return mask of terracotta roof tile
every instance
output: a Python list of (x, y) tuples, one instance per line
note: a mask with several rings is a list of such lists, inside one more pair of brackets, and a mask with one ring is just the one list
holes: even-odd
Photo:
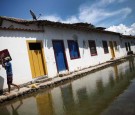
[(122, 35), (123, 38), (134, 39), (135, 39), (135, 36), (129, 35)]
[(0, 19), (6, 20), (21, 24), (32, 24), (36, 23), (34, 24), (49, 26), (54, 27), (58, 27), (72, 29), (84, 31), (93, 31), (103, 33), (115, 34), (120, 35), (119, 33), (108, 31), (101, 29), (99, 29), (95, 27), (95, 28), (89, 24), (87, 23), (79, 23), (69, 24), (58, 22), (54, 22), (46, 20), (27, 20), (15, 18), (9, 17), (0, 16)]
[(27, 29), (16, 28), (12, 28), (0, 27), (0, 30), (11, 30), (24, 31), (37, 32), (44, 32), (44, 30), (39, 30)]

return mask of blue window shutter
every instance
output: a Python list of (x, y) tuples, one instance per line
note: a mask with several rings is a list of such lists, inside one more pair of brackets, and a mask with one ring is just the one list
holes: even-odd
[(79, 50), (78, 45), (76, 41), (69, 40), (68, 43), (69, 51), (71, 59), (75, 59), (80, 57), (79, 52)]

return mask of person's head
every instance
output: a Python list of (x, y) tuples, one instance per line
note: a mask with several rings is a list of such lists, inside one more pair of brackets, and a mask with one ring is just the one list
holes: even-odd
[(6, 57), (5, 60), (7, 62), (11, 61), (10, 60), (10, 57)]

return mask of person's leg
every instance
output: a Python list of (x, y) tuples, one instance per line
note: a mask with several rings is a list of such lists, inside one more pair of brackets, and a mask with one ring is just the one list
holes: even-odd
[(19, 92), (20, 86), (17, 85), (12, 83), (11, 85), (15, 86), (15, 88), (16, 86)]
[(19, 91), (20, 88), (21, 87), (13, 83), (13, 75), (11, 75), (10, 78), (10, 84), (16, 87), (17, 87), (18, 91)]
[(11, 88), (10, 84), (11, 86), (11, 79), (8, 75), (7, 78), (8, 91), (10, 93)]
[(8, 92), (5, 92), (5, 95), (9, 95), (10, 93), (10, 84), (8, 84)]
[(8, 91), (10, 94), (11, 87), (9, 83), (8, 86)]

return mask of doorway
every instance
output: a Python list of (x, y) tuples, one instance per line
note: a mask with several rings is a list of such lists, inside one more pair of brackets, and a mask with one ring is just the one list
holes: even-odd
[(52, 41), (53, 45), (54, 52), (56, 63), (58, 73), (59, 72), (63, 71), (68, 69), (67, 61), (66, 57), (65, 52), (64, 44), (62, 40), (54, 40)]
[(28, 50), (30, 62), (31, 69), (32, 73), (32, 77), (35, 78), (39, 77), (40, 76), (46, 75), (46, 70), (44, 60), (43, 51), (42, 42), (40, 41), (27, 41)]
[(114, 50), (113, 43), (112, 41), (109, 41), (110, 48), (111, 52), (112, 58), (115, 58), (115, 54)]

